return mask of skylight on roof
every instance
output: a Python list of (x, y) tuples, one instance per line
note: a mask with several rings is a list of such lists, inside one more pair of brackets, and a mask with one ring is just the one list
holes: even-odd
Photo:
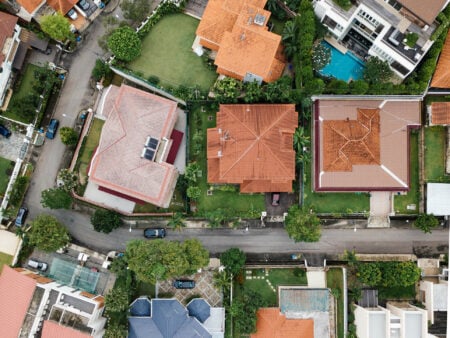
[(254, 22), (256, 25), (263, 26), (266, 18), (264, 15), (258, 13), (258, 15), (257, 13), (254, 19)]

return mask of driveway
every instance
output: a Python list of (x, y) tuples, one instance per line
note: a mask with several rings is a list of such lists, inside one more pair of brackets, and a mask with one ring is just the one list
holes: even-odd
[(19, 153), (23, 143), (25, 135), (13, 130), (11, 135), (8, 139), (0, 135), (0, 157), (10, 160), (15, 162), (19, 156)]

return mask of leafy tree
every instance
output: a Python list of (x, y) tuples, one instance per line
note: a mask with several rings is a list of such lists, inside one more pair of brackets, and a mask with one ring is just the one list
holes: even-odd
[(188, 197), (192, 200), (194, 200), (194, 201), (199, 199), (201, 195), (201, 191), (200, 187), (196, 186), (189, 186), (186, 191), (187, 197)]
[(303, 151), (303, 147), (308, 147), (310, 144), (310, 137), (305, 134), (305, 130), (304, 127), (298, 127), (295, 132), (294, 135), (294, 148), (295, 148), (297, 152)]
[(129, 62), (135, 59), (140, 55), (141, 51), (141, 41), (136, 33), (131, 27), (125, 26), (124, 27), (120, 27), (114, 30), (107, 40), (107, 45), (109, 50), (120, 60), (127, 62)]
[(295, 20), (291, 20), (286, 22), (283, 28), (282, 36), (282, 40), (284, 48), (284, 52), (289, 60), (290, 59), (298, 52), (298, 44), (296, 39), (297, 29), (296, 22)]
[(57, 209), (69, 209), (72, 204), (72, 198), (69, 192), (62, 188), (51, 188), (41, 192), (41, 204), (44, 208)]
[(96, 231), (100, 232), (109, 233), (113, 230), (119, 227), (123, 224), (122, 220), (120, 216), (117, 212), (110, 210), (101, 209), (97, 209), (94, 213), (91, 218), (91, 223)]
[(262, 89), (260, 85), (255, 81), (250, 81), (252, 82), (247, 82), (243, 85), (245, 93), (244, 97), (244, 101), (247, 103), (259, 102), (263, 95)]
[(65, 168), (60, 170), (57, 177), (58, 183), (58, 187), (69, 192), (76, 188), (78, 185), (78, 175), (68, 169)]
[(382, 277), (381, 271), (377, 263), (363, 263), (359, 265), (358, 266), (357, 277), (363, 284), (371, 286), (380, 284)]
[(20, 98), (13, 98), (8, 106), (8, 110), (13, 114), (17, 115), (31, 122), (34, 118), (36, 114), (36, 111), (39, 100), (39, 96), (35, 93), (30, 93)]
[(350, 82), (350, 83), (349, 87), (352, 94), (361, 95), (365, 94), (368, 90), (369, 89), (369, 85), (366, 81), (362, 80), (357, 80)]
[(363, 76), (366, 81), (370, 83), (384, 83), (388, 81), (392, 77), (393, 73), (389, 66), (388, 62), (382, 60), (377, 57), (371, 56), (366, 63), (366, 66), (364, 70)]
[(120, 5), (120, 7), (122, 10), (125, 18), (134, 22), (139, 22), (144, 20), (150, 13), (150, 9), (151, 1), (147, 0), (123, 0)]
[(421, 272), (420, 268), (413, 262), (380, 262), (380, 267), (382, 275), (381, 285), (385, 287), (396, 287), (400, 286), (405, 287), (415, 284), (420, 278)]
[(170, 227), (179, 231), (181, 231), (182, 228), (186, 226), (185, 222), (184, 221), (184, 217), (182, 213), (178, 212), (177, 212), (173, 214), (167, 225)]
[(124, 287), (114, 287), (106, 294), (105, 299), (105, 307), (108, 313), (111, 312), (121, 312), (127, 310), (129, 305), (129, 299), (128, 290)]
[(70, 24), (69, 20), (59, 13), (58, 12), (53, 15), (46, 15), (42, 17), (40, 24), (42, 31), (49, 35), (53, 39), (58, 41), (63, 42), (68, 39), (73, 40), (74, 36), (70, 29)]
[(223, 79), (218, 81), (214, 84), (213, 91), (215, 95), (217, 101), (221, 103), (236, 103), (241, 92), (242, 88), (242, 82), (230, 77), (226, 77)]
[(301, 209), (298, 205), (294, 205), (289, 208), (288, 214), (285, 220), (285, 227), (288, 234), (290, 238), (294, 239), (295, 242), (316, 242), (320, 240), (321, 234), (320, 220), (315, 214), (308, 211), (309, 210)]
[(63, 247), (69, 243), (70, 237), (68, 232), (64, 225), (63, 225), (54, 217), (50, 215), (45, 214), (41, 214), (34, 219), (31, 223), (31, 228), (28, 233), (30, 244), (36, 247), (41, 250), (48, 252), (55, 251)]
[(65, 126), (60, 129), (60, 135), (62, 143), (68, 146), (73, 146), (77, 144), (78, 140), (78, 133), (72, 128)]
[(247, 288), (243, 288), (242, 292), (235, 299), (230, 309), (230, 314), (232, 317), (239, 333), (248, 334), (256, 332), (256, 322), (257, 320), (256, 313), (258, 309), (267, 305), (266, 301), (262, 298), (261, 294), (256, 292), (251, 289)]
[(200, 165), (196, 162), (190, 162), (186, 167), (184, 176), (188, 181), (193, 183), (197, 182), (198, 176), (199, 171), (200, 173)]
[(292, 102), (291, 94), (292, 88), (291, 89), (292, 79), (288, 76), (281, 76), (277, 81), (266, 84), (264, 88), (264, 96), (267, 101), (280, 103), (281, 102)]
[(194, 273), (198, 269), (207, 266), (209, 262), (209, 253), (198, 239), (194, 238), (192, 239), (187, 239), (181, 244), (190, 266), (188, 272)]
[(244, 267), (246, 259), (246, 255), (243, 251), (238, 248), (231, 248), (221, 254), (220, 257), (221, 264), (224, 266), (226, 271), (234, 276), (236, 276), (241, 270)]
[(114, 321), (110, 320), (106, 329), (103, 337), (106, 338), (118, 338), (127, 337), (128, 333), (128, 332), (125, 326), (118, 323)]
[(213, 283), (216, 288), (221, 291), (225, 292), (230, 289), (232, 281), (229, 274), (225, 271), (216, 271), (213, 276)]
[(96, 81), (100, 81), (103, 78), (110, 76), (112, 73), (111, 69), (110, 69), (109, 65), (102, 60), (101, 59), (97, 59), (94, 67), (92, 72), (92, 76)]
[(12, 206), (18, 206), (21, 202), (28, 184), (29, 180), (29, 178), (25, 176), (19, 176), (14, 184), (10, 195), (9, 202)]
[(421, 213), (417, 218), (414, 223), (414, 226), (421, 230), (425, 233), (431, 233), (433, 229), (439, 225), (439, 220), (432, 214), (425, 214)]

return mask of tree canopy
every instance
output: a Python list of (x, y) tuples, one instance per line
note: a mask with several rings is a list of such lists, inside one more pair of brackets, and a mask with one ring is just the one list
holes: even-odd
[(142, 21), (150, 14), (150, 10), (151, 0), (123, 0), (120, 4), (120, 8), (122, 9), (124, 17), (125, 18), (134, 22), (138, 22)]
[(68, 146), (73, 146), (77, 144), (78, 140), (78, 133), (72, 128), (64, 126), (65, 127), (60, 128), (60, 135), (62, 143)]
[(62, 188), (50, 188), (41, 192), (41, 204), (44, 208), (57, 209), (69, 209), (72, 204), (72, 198), (69, 192)]
[(127, 62), (129, 62), (135, 59), (140, 55), (141, 51), (141, 41), (136, 32), (132, 28), (127, 26), (116, 28), (109, 37), (107, 41), (107, 45), (109, 50), (114, 54), (117, 59)]
[(123, 224), (122, 220), (120, 216), (117, 212), (109, 210), (101, 209), (97, 209), (94, 213), (91, 218), (91, 223), (96, 231), (100, 232), (109, 233)]
[(432, 229), (433, 229), (439, 225), (439, 220), (432, 214), (425, 214), (421, 213), (417, 218), (414, 223), (414, 226), (421, 230), (425, 233), (431, 233)]
[(229, 310), (231, 317), (235, 320), (232, 322), (236, 325), (237, 331), (244, 334), (248, 334), (256, 332), (256, 324), (257, 318), (256, 313), (259, 308), (267, 306), (266, 301), (262, 298), (261, 294), (251, 289), (244, 287), (237, 297), (234, 300)]
[(70, 25), (69, 20), (57, 12), (53, 15), (46, 15), (42, 17), (40, 24), (42, 31), (49, 35), (52, 39), (63, 42), (68, 39), (73, 39), (74, 36), (70, 29)]
[(387, 61), (384, 61), (377, 57), (372, 56), (374, 57), (370, 57), (366, 63), (363, 76), (366, 81), (370, 83), (383, 83), (389, 81), (393, 74), (392, 70), (391, 70)]
[(307, 210), (300, 208), (297, 204), (289, 208), (287, 216), (285, 220), (285, 227), (288, 234), (290, 238), (294, 239), (295, 242), (315, 242), (319, 241), (321, 236), (321, 232), (320, 219), (313, 213)]
[(368, 286), (399, 287), (406, 287), (412, 285), (418, 281), (420, 277), (421, 271), (414, 262), (407, 261), (405, 262), (394, 262), (380, 262), (358, 263), (357, 274), (358, 279), (363, 283)]
[(235, 276), (239, 273), (244, 266), (245, 264), (246, 259), (246, 255), (243, 251), (238, 248), (231, 248), (221, 254), (220, 257), (221, 264), (225, 267), (225, 270)]
[(32, 227), (28, 233), (30, 244), (37, 247), (38, 249), (49, 252), (55, 251), (63, 247), (69, 243), (70, 237), (68, 232), (64, 225), (63, 225), (54, 217), (50, 215), (45, 214), (41, 214), (34, 219), (31, 223)]

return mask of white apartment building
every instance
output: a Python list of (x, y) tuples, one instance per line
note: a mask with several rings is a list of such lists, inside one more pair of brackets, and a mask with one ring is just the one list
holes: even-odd
[[(413, 71), (433, 44), (430, 38), (437, 26), (436, 17), (447, 5), (450, 0), (434, 0), (430, 1), (418, 0), (355, 0), (356, 4), (346, 11), (337, 5), (331, 0), (314, 0), (314, 11), (338, 43), (352, 51), (355, 55), (364, 60), (371, 56), (375, 56), (388, 62), (391, 68), (402, 80)], [(409, 47), (406, 43), (408, 37), (414, 37), (418, 38), (413, 47)]]

